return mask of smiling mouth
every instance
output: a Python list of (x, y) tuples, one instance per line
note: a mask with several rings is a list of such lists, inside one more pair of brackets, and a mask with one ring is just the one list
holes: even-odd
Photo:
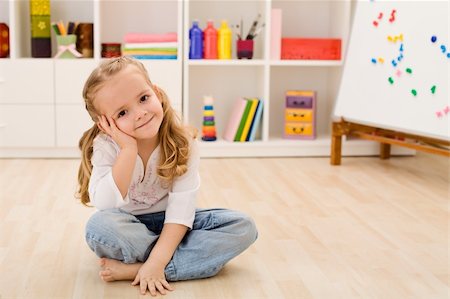
[(148, 121), (136, 128), (137, 129), (141, 128), (145, 126), (151, 122), (153, 118), (152, 116)]

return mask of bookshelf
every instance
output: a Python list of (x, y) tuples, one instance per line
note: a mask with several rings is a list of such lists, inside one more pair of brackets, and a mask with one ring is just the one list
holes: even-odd
[[(156, 33), (178, 32), (178, 60), (155, 61), (146, 59), (142, 61), (148, 69), (152, 80), (166, 90), (175, 108), (181, 113), (186, 121), (201, 129), (203, 95), (212, 95), (215, 99), (214, 105), (218, 142), (201, 142), (202, 157), (310, 156), (330, 156), (331, 114), (341, 75), (343, 61), (284, 60), (270, 60), (270, 17), (272, 8), (281, 8), (283, 12), (282, 36), (342, 38), (343, 54), (346, 48), (351, 21), (352, 1), (303, 1), (255, 0), (243, 1), (223, 0), (217, 1), (195, 0), (140, 1), (60, 0), (51, 0), (51, 20), (75, 20), (94, 24), (94, 57), (75, 60), (43, 58), (31, 58), (29, 9), (28, 1), (16, 0), (0, 0), (0, 21), (7, 23), (10, 29), (11, 58), (0, 59), (0, 157), (78, 157), (77, 143), (80, 136), (92, 123), (84, 109), (81, 94), (83, 84), (91, 70), (100, 62), (101, 43), (112, 42), (122, 42), (125, 32), (140, 31)], [(221, 19), (227, 19), (230, 24), (237, 24), (243, 17), (245, 34), (259, 12), (267, 26), (256, 39), (253, 60), (237, 60), (235, 50), (236, 36), (233, 35), (233, 60), (188, 60), (189, 41), (188, 32), (194, 19), (198, 19), (203, 29), (208, 19), (213, 19), (216, 29)], [(289, 89), (317, 89), (318, 138), (311, 141), (282, 139), (284, 92)], [(239, 96), (258, 97), (265, 101), (260, 129), (254, 142), (231, 143), (221, 140), (233, 103)], [(378, 153), (378, 146), (369, 142), (353, 141), (345, 144), (343, 155), (366, 155)], [(53, 34), (52, 45), (56, 44)], [(53, 45), (53, 56), (56, 50)]]
[[(218, 140), (214, 142), (201, 142), (203, 156), (214, 157), (302, 156), (330, 156), (330, 149), (332, 112), (342, 72), (343, 60), (270, 60), (270, 43), (271, 9), (277, 8), (282, 10), (282, 37), (337, 38), (342, 39), (342, 57), (345, 56), (351, 23), (352, 1), (310, 1), (272, 0), (270, 1), (186, 1), (184, 11), (184, 60), (183, 117), (190, 123), (201, 129), (202, 115), (202, 95), (212, 95), (215, 99), (215, 117)], [(262, 13), (262, 22), (266, 23), (265, 30), (255, 39), (254, 60), (236, 60), (236, 34), (233, 35), (232, 46), (233, 56), (231, 60), (188, 60), (189, 40), (188, 32), (193, 20), (198, 19), (203, 29), (208, 19), (213, 19), (216, 29), (222, 19), (227, 19), (229, 24), (238, 24), (243, 17), (245, 34), (258, 13)], [(313, 140), (283, 140), (284, 98), (286, 90), (296, 89), (317, 90), (317, 138)], [(264, 102), (264, 110), (260, 129), (255, 142), (228, 142), (221, 138), (227, 123), (234, 101), (240, 96), (261, 98)], [(345, 144), (344, 155), (370, 155), (378, 153), (378, 146), (369, 142), (352, 141)], [(400, 149), (396, 149), (397, 154), (406, 153)]]
[[(85, 109), (81, 94), (84, 83), (90, 73), (101, 60), (101, 43), (112, 42), (123, 42), (123, 37), (126, 32), (138, 31), (152, 33), (178, 32), (179, 52), (177, 60), (164, 61), (146, 60), (142, 61), (149, 71), (152, 80), (166, 90), (175, 108), (181, 113), (182, 101), (182, 15), (183, 5), (182, 1), (140, 1), (54, 0), (50, 1), (51, 11), (51, 21), (63, 20), (65, 23), (71, 21), (94, 23), (94, 57), (76, 59), (31, 58), (31, 38), (29, 1), (15, 0), (0, 0), (0, 22), (7, 23), (10, 29), (10, 41), (11, 49), (9, 58), (0, 59), (0, 157), (79, 157), (77, 146), (81, 133), (93, 125)], [(56, 39), (52, 31), (52, 56), (56, 55)]]

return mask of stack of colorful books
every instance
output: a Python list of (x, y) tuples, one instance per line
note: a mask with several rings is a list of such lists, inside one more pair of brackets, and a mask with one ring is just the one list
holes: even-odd
[(223, 138), (228, 141), (233, 142), (233, 141), (240, 142), (254, 141), (255, 139), (256, 133), (260, 124), (263, 107), (263, 101), (257, 98), (239, 98), (235, 103), (232, 110), (229, 120), (224, 133)]
[(177, 59), (177, 52), (178, 46), (176, 33), (155, 34), (133, 33), (127, 33), (124, 38), (124, 46), (122, 50), (122, 55), (129, 56), (139, 59)]

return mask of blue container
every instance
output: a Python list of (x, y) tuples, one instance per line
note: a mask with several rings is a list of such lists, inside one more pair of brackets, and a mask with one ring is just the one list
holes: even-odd
[(203, 53), (203, 33), (201, 29), (200, 29), (198, 25), (198, 21), (193, 21), (193, 25), (189, 31), (190, 44), (189, 55), (189, 59), (202, 59)]

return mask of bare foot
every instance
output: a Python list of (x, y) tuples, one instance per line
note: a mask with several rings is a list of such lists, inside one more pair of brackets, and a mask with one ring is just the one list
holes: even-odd
[(134, 280), (140, 267), (141, 267), (142, 263), (126, 264), (120, 261), (112, 259), (104, 258), (99, 259), (99, 263), (102, 269), (99, 273), (99, 275), (103, 281), (108, 282), (120, 280)]

